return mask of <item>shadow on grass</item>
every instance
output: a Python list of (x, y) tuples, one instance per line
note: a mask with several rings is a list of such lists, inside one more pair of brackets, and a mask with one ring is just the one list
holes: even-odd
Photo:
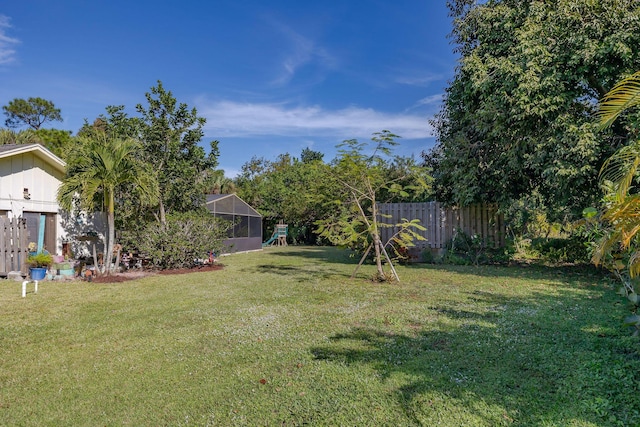
[[(278, 260), (272, 263), (259, 265), (251, 268), (251, 271), (262, 273), (284, 274), (295, 278), (299, 282), (304, 282), (311, 279), (318, 280), (325, 280), (338, 277), (350, 277), (350, 273), (331, 267), (334, 264), (344, 264), (353, 263), (355, 269), (357, 262), (350, 258), (347, 252), (334, 247), (289, 246), (284, 249), (269, 250), (269, 255), (277, 258), (281, 258), (282, 264)], [(286, 260), (288, 258), (299, 263), (300, 257), (308, 261), (303, 265), (296, 265), (288, 264)]]
[(272, 252), (272, 255), (282, 257), (302, 257), (312, 260), (325, 261), (329, 263), (350, 264), (357, 265), (359, 258), (353, 251), (346, 249), (341, 249), (336, 247), (326, 246), (303, 246), (297, 247), (293, 246), (289, 246), (287, 251), (276, 251)]
[(607, 271), (596, 267), (590, 264), (553, 266), (537, 264), (517, 264), (505, 266), (501, 265), (482, 265), (478, 266), (462, 265), (436, 264), (417, 263), (408, 265), (406, 268), (413, 270), (429, 270), (453, 272), (461, 274), (467, 274), (485, 277), (501, 277), (535, 279), (539, 278), (548, 280), (551, 277), (561, 277), (566, 281), (573, 283), (577, 281), (582, 281), (586, 278), (597, 280), (601, 282), (609, 280), (609, 276)]
[(620, 331), (619, 319), (606, 312), (608, 301), (594, 308), (591, 300), (579, 300), (574, 292), (567, 290), (555, 296), (540, 294), (514, 301), (504, 296), (487, 293), (470, 293), (476, 300), (477, 311), (467, 305), (431, 309), (436, 318), (414, 328), (415, 332), (400, 333), (382, 328), (355, 327), (348, 331), (332, 335), (330, 345), (310, 349), (315, 359), (339, 364), (367, 364), (378, 372), (382, 381), (400, 381), (396, 397), (410, 420), (419, 425), (433, 425), (444, 422), (460, 425), (562, 425), (586, 423), (593, 425), (640, 425), (640, 412), (635, 404), (640, 387), (640, 359), (636, 342)]
[(328, 280), (339, 276), (346, 277), (349, 276), (339, 271), (326, 269), (320, 270), (289, 265), (271, 264), (263, 264), (255, 267), (255, 271), (259, 273), (270, 273), (280, 275), (286, 275), (295, 279), (299, 282), (306, 282), (312, 278), (315, 280)]
[[(586, 278), (592, 278), (601, 282), (607, 281), (609, 277), (605, 270), (597, 268), (590, 264), (553, 266), (537, 264), (517, 264), (505, 266), (501, 265), (482, 265), (478, 266), (441, 264), (413, 263), (400, 267), (412, 270), (427, 270), (443, 271), (487, 277), (503, 277), (533, 279), (539, 278), (547, 280), (551, 277), (562, 277), (565, 282), (576, 283), (582, 281)], [(358, 254), (353, 251), (330, 246), (302, 246), (298, 247), (290, 246), (286, 250), (270, 252), (277, 257), (300, 257), (316, 261), (323, 261), (327, 263), (347, 264), (356, 267), (360, 258)], [(365, 265), (373, 265), (373, 262), (365, 262)]]

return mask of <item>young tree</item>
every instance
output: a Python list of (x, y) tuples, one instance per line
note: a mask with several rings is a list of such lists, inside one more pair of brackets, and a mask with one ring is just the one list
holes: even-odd
[(163, 87), (162, 82), (158, 81), (158, 85), (151, 88), (151, 92), (146, 93), (147, 107), (139, 104), (135, 107), (141, 115), (142, 124), (141, 135), (145, 160), (152, 165), (157, 174), (160, 194), (157, 217), (161, 224), (166, 223), (166, 213), (170, 211), (185, 212), (193, 210), (202, 206), (207, 183), (205, 171), (216, 169), (218, 153), (218, 141), (211, 141), (208, 155), (199, 144), (204, 134), (202, 130), (206, 120), (198, 116), (195, 108), (189, 109), (185, 103), (178, 103), (172, 93)]
[(66, 176), (58, 190), (57, 198), (62, 208), (71, 211), (76, 208), (92, 212), (97, 208), (107, 213), (107, 234), (105, 244), (105, 262), (107, 274), (109, 274), (115, 240), (115, 210), (116, 206), (115, 195), (119, 187), (131, 183), (131, 189), (138, 197), (139, 204), (142, 206), (156, 203), (158, 198), (158, 189), (155, 174), (149, 166), (139, 160), (141, 147), (134, 139), (120, 139), (109, 137), (103, 133), (90, 138), (82, 138), (77, 149), (71, 152), (67, 158)]
[(19, 98), (10, 101), (8, 105), (2, 107), (7, 118), (5, 122), (6, 126), (10, 128), (17, 128), (21, 126), (26, 125), (34, 130), (38, 130), (45, 122), (52, 121), (62, 121), (61, 113), (60, 109), (55, 108), (53, 102), (43, 99), (39, 98), (29, 98), (26, 100)]
[(386, 130), (373, 134), (372, 141), (376, 144), (372, 155), (368, 156), (363, 153), (367, 144), (349, 139), (339, 146), (339, 153), (334, 166), (333, 175), (339, 184), (342, 191), (333, 202), (333, 215), (317, 222), (320, 235), (339, 245), (359, 248), (365, 252), (358, 266), (359, 267), (373, 248), (378, 280), (384, 280), (389, 277), (385, 272), (383, 266), (383, 258), (386, 258), (395, 279), (399, 279), (392, 262), (385, 248), (389, 242), (382, 242), (379, 231), (381, 227), (397, 227), (401, 230), (392, 238), (395, 242), (405, 246), (411, 246), (414, 239), (424, 239), (413, 229), (424, 230), (417, 220), (405, 220), (399, 224), (388, 224), (382, 221), (377, 205), (380, 201), (377, 196), (384, 190), (390, 194), (408, 195), (412, 188), (398, 184), (406, 177), (400, 176), (391, 178), (386, 174), (387, 162), (384, 157), (390, 156), (392, 147), (398, 144), (394, 140), (399, 137)]

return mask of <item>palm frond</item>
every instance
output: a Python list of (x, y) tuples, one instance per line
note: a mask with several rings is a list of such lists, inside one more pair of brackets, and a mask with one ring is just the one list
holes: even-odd
[(622, 80), (611, 89), (603, 98), (600, 102), (599, 109), (597, 113), (597, 117), (600, 124), (601, 128), (609, 127), (617, 118), (621, 113), (627, 109), (640, 105), (640, 71)]
[(630, 277), (637, 277), (640, 273), (640, 252), (636, 251), (634, 251), (631, 255), (629, 259), (629, 273)]
[(633, 143), (623, 147), (618, 150), (609, 158), (605, 162), (602, 167), (599, 176), (600, 183), (608, 181), (613, 184), (618, 202), (626, 197), (640, 166), (640, 140)]

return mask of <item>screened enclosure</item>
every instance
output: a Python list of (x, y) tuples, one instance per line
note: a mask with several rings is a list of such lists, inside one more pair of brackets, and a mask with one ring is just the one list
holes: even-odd
[(262, 249), (262, 216), (254, 209), (235, 194), (219, 194), (215, 195), (207, 195), (206, 204), (208, 210), (216, 217), (232, 221), (234, 225), (228, 232), (228, 238), (224, 243), (227, 253), (257, 250)]

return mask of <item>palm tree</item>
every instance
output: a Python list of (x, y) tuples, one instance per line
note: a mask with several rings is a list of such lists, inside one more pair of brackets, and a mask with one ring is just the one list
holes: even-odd
[(205, 171), (205, 175), (206, 187), (207, 194), (230, 194), (236, 192), (236, 186), (233, 180), (228, 178), (224, 174), (224, 170), (218, 169), (211, 171), (212, 170)]
[(59, 188), (57, 196), (61, 207), (69, 211), (76, 207), (90, 212), (99, 208), (107, 213), (107, 238), (105, 244), (105, 263), (109, 268), (115, 241), (115, 193), (117, 188), (126, 184), (131, 184), (134, 192), (138, 195), (141, 205), (150, 205), (157, 202), (159, 194), (157, 180), (149, 165), (141, 161), (139, 155), (141, 148), (138, 142), (132, 139), (121, 139), (99, 134), (88, 137), (80, 138), (79, 148), (70, 153), (67, 159), (66, 177)]
[[(593, 261), (597, 264), (601, 264), (610, 253), (619, 249), (625, 251), (632, 247), (640, 228), (640, 194), (631, 191), (640, 166), (640, 139), (619, 149), (603, 164), (599, 178), (601, 184), (607, 193), (606, 200), (606, 208), (602, 216), (603, 221), (610, 225), (610, 230), (599, 242), (594, 252)], [(622, 80), (611, 89), (600, 102), (598, 116), (602, 128), (606, 128), (612, 125), (617, 118), (626, 111), (640, 105), (640, 71)], [(630, 276), (634, 277), (640, 274), (640, 254), (638, 250), (632, 249), (626, 267)], [(619, 264), (618, 270), (623, 266)]]
[(41, 140), (33, 130), (24, 130), (19, 132), (9, 129), (0, 129), (0, 145), (13, 144), (24, 144), (41, 143)]

